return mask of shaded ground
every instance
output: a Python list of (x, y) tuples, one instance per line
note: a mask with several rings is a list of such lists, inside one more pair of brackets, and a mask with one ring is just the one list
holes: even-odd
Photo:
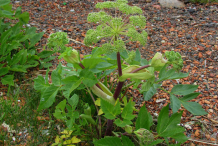
[[(139, 48), (143, 57), (147, 59), (152, 58), (155, 53), (170, 50), (178, 51), (183, 56), (184, 64), (183, 72), (190, 72), (189, 77), (179, 80), (178, 83), (189, 84), (194, 84), (199, 85), (198, 92), (202, 93), (199, 97), (193, 100), (201, 104), (208, 113), (208, 115), (194, 117), (188, 112), (184, 111), (182, 122), (186, 125), (187, 129), (187, 136), (191, 138), (202, 140), (207, 140), (207, 142), (216, 142), (217, 138), (218, 114), (217, 110), (218, 98), (218, 72), (217, 74), (218, 66), (218, 5), (200, 5), (188, 4), (183, 8), (163, 8), (156, 2), (146, 3), (145, 0), (132, 1), (128, 4), (138, 6), (142, 8), (147, 19), (147, 24), (146, 29), (149, 35), (147, 44), (145, 47), (141, 47), (138, 43), (130, 42), (126, 45), (129, 50)], [(22, 10), (30, 12), (30, 25), (38, 28), (38, 31), (45, 31), (42, 41), (38, 45), (42, 47), (51, 33), (58, 31), (63, 31), (67, 32), (69, 37), (82, 43), (86, 32), (88, 29), (93, 28), (93, 24), (87, 23), (86, 19), (89, 12), (97, 11), (94, 7), (97, 2), (101, 2), (105, 0), (37, 0), (23, 1), (13, 1), (14, 6), (22, 6)], [(145, 103), (150, 111), (158, 113), (161, 108), (169, 102), (169, 95), (164, 93), (156, 94), (152, 100), (148, 102), (143, 102), (142, 96), (138, 92), (132, 93), (139, 106)], [(81, 54), (86, 54), (90, 52), (92, 48), (89, 48), (74, 41), (70, 41), (70, 46), (80, 51)], [(168, 90), (172, 89), (173, 85), (170, 81), (167, 81), (162, 84)], [(187, 123), (187, 122), (191, 123), (189, 128)], [(202, 141), (200, 144), (203, 145)], [(177, 83), (177, 81), (172, 82)]]

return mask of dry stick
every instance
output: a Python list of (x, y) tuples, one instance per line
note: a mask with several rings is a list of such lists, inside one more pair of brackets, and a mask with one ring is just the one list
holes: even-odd
[(193, 139), (189, 138), (191, 139), (188, 139), (188, 141), (199, 142), (200, 143), (207, 144), (215, 146), (218, 146), (218, 144), (205, 141), (202, 141)]

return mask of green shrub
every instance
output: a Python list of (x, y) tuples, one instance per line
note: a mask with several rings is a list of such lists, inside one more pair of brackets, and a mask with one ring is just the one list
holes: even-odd
[(12, 5), (10, 4), (10, 0), (0, 0), (0, 60), (1, 64), (0, 65), (0, 69), (1, 83), (4, 85), (9, 84), (7, 85), (14, 86), (14, 73), (17, 72), (21, 72), (26, 73), (28, 68), (35, 67), (39, 64), (39, 58), (41, 58), (35, 54), (37, 54), (35, 44), (40, 40), (44, 33), (45, 32), (36, 33), (36, 28), (34, 27), (28, 27), (27, 24), (29, 21), (29, 13), (27, 12), (22, 12), (20, 7), (17, 8), (16, 11), (12, 11)]

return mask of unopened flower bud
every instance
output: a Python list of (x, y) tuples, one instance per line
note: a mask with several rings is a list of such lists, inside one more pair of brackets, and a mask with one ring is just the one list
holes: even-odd
[(133, 71), (141, 67), (137, 65), (131, 65), (129, 66), (124, 69), (123, 68), (123, 73), (121, 77), (119, 79), (120, 81), (124, 81), (128, 78), (137, 79), (141, 79), (143, 80), (148, 79), (154, 76), (154, 74), (150, 72), (150, 71), (146, 69), (142, 69), (134, 73), (130, 73)]
[(77, 63), (77, 64), (80, 63), (79, 52), (76, 50), (75, 49), (71, 50), (71, 48), (67, 48), (65, 52), (62, 53), (59, 57), (59, 58), (63, 57), (66, 62), (74, 64)]
[(132, 126), (128, 125), (125, 126), (125, 131), (130, 134), (132, 133)]
[(154, 67), (155, 71), (159, 71), (167, 62), (169, 60), (164, 59), (161, 53), (157, 52), (153, 58), (152, 57), (151, 63), (151, 67)]
[(134, 132), (139, 140), (140, 141), (140, 145), (147, 145), (153, 141), (154, 140), (154, 136), (153, 135), (149, 130), (142, 128), (141, 128), (136, 131), (134, 131)]
[(109, 102), (114, 105), (115, 103), (115, 99), (114, 101), (113, 95), (110, 91), (105, 85), (100, 82), (98, 83), (99, 87), (98, 88), (95, 84), (93, 87), (91, 87), (92, 92), (97, 96), (103, 99), (104, 100), (108, 101)]

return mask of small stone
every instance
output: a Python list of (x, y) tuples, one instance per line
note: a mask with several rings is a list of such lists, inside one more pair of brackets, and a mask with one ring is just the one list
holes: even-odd
[(208, 112), (213, 113), (213, 109), (208, 109)]
[(188, 9), (189, 14), (190, 13), (192, 13), (196, 12), (196, 10), (191, 8), (192, 9)]
[(165, 43), (165, 40), (162, 40), (161, 43)]
[(210, 72), (209, 77), (213, 77), (211, 78), (215, 77), (215, 74), (211, 73)]
[(191, 35), (187, 35), (186, 38), (187, 39), (191, 39)]

